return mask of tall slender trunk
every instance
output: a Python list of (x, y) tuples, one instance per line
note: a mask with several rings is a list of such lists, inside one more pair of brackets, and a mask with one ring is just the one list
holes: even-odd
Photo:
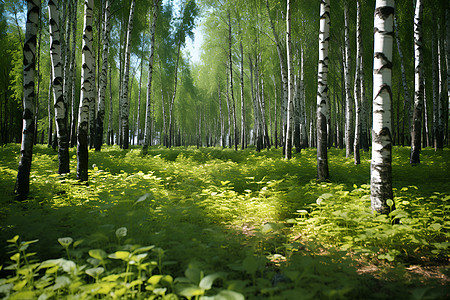
[(350, 89), (351, 83), (350, 72), (351, 68), (350, 63), (350, 56), (349, 27), (348, 4), (349, 3), (345, 2), (344, 7), (344, 24), (345, 46), (345, 55), (344, 64), (345, 82), (346, 110), (345, 134), (346, 152), (346, 156), (348, 159), (351, 155), (353, 150), (353, 134), (354, 136), (353, 127), (353, 103), (351, 97)]
[(35, 72), (36, 38), (38, 26), (40, 9), (41, 4), (39, 0), (27, 0), (27, 17), (25, 37), (23, 49), (23, 87), (24, 91), (23, 104), (24, 108), (22, 117), (23, 121), (22, 135), (21, 152), (16, 181), (14, 191), (20, 200), (26, 199), (29, 193), (30, 175), (34, 136), (34, 118), (33, 120), (35, 89), (34, 78)]
[[(444, 145), (444, 137), (445, 133), (444, 116), (444, 92), (443, 75), (443, 70), (441, 52), (441, 40), (440, 36), (438, 36), (437, 47), (438, 48), (437, 55), (437, 60), (438, 84), (437, 115), (438, 119), (437, 126), (437, 133), (436, 137), (437, 139), (437, 143), (436, 150), (442, 150)], [(440, 30), (438, 25), (438, 33), (439, 35)]]
[(151, 115), (151, 108), (152, 100), (151, 102), (152, 84), (153, 67), (154, 59), (155, 33), (156, 25), (158, 14), (160, 0), (153, 0), (153, 10), (151, 14), (152, 18), (150, 28), (150, 47), (149, 64), (147, 84), (146, 108), (145, 123), (144, 136), (143, 153), (146, 153), (149, 145), (151, 145), (151, 134), (152, 130), (151, 125), (152, 120)]
[(277, 127), (278, 123), (277, 118), (278, 118), (277, 113), (277, 92), (275, 76), (273, 76), (271, 77), (274, 85), (274, 122), (274, 141), (275, 147), (277, 150), (278, 146), (278, 132)]
[(48, 100), (48, 147), (51, 147), (52, 145), (53, 127), (53, 123), (52, 104), (52, 80), (49, 80)]
[(81, 83), (81, 90), (78, 114), (77, 152), (77, 178), (82, 181), (88, 181), (88, 131), (89, 109), (89, 105), (92, 98), (91, 94), (93, 93), (93, 83), (94, 61), (92, 53), (92, 42), (93, 38), (92, 25), (92, 20), (94, 4), (94, 0), (85, 0), (84, 5), (84, 26), (83, 33), (82, 56)]
[(371, 182), (371, 206), (373, 210), (379, 213), (388, 214), (393, 207), (389, 207), (387, 199), (393, 200), (392, 183), (392, 168), (391, 164), (392, 160), (391, 121), (392, 92), (391, 87), (392, 65), (393, 27), (393, 21), (395, 0), (376, 0), (374, 24), (374, 58), (373, 81), (373, 120), (372, 143)]
[(327, 122), (329, 106), (328, 103), (328, 83), (327, 79), (328, 75), (328, 48), (329, 38), (330, 16), (330, 0), (323, 0), (320, 5), (320, 20), (319, 43), (318, 79), (317, 106), (317, 162), (318, 180), (326, 180), (329, 176), (327, 150)]
[(121, 100), (122, 98), (122, 104), (121, 108), (122, 114), (121, 118), (122, 136), (123, 134), (122, 143), (122, 149), (129, 149), (129, 97), (128, 93), (129, 85), (130, 61), (131, 45), (131, 33), (133, 26), (133, 21), (135, 6), (135, 0), (132, 0), (131, 3), (127, 30), (126, 35), (125, 55), (124, 70), (123, 78)]
[[(275, 29), (274, 23), (270, 16), (269, 0), (266, 0), (266, 6), (269, 18), (269, 20), (273, 33), (275, 40), (276, 45), (279, 59), (282, 83), (282, 92), (281, 105), (282, 109), (281, 110), (282, 122), (281, 131), (281, 135), (284, 139), (285, 142), (286, 132), (285, 134), (286, 126), (286, 118), (285, 105), (288, 101), (288, 73), (286, 69), (286, 63), (281, 46), (281, 42)], [(286, 145), (287, 144), (283, 143), (283, 155), (286, 151)]]
[(75, 36), (71, 36), (71, 25), (73, 12), (76, 8), (73, 3), (73, 1), (69, 1), (67, 5), (66, 21), (63, 24), (62, 29), (65, 30), (65, 38), (63, 44), (63, 69), (63, 96), (65, 100), (67, 109), (67, 135), (68, 145), (70, 144), (71, 132), (70, 112), (71, 104), (72, 96), (71, 98), (72, 86), (72, 81), (70, 77), (70, 70), (71, 56), (69, 55), (71, 48), (70, 50), (71, 39), (75, 39)]
[(293, 118), (293, 100), (294, 96), (293, 94), (294, 90), (293, 85), (293, 80), (291, 56), (291, 35), (290, 30), (291, 26), (290, 19), (290, 0), (287, 0), (286, 21), (286, 52), (287, 62), (288, 84), (288, 91), (287, 114), (287, 124), (285, 142), (286, 147), (285, 156), (286, 159), (290, 159), (292, 156), (292, 134), (293, 128), (292, 130)]
[(139, 88), (138, 95), (137, 113), (136, 122), (136, 130), (135, 130), (137, 137), (137, 145), (141, 144), (140, 143), (141, 135), (140, 125), (141, 105), (141, 87), (142, 83), (143, 67), (143, 56), (141, 57), (140, 70)]
[(108, 120), (107, 139), (107, 144), (109, 145), (113, 145), (114, 143), (113, 121), (113, 110), (112, 91), (112, 67), (110, 64), (109, 69), (109, 113)]
[(161, 91), (162, 109), (163, 121), (162, 140), (162, 144), (163, 146), (167, 146), (167, 134), (166, 117), (166, 111), (165, 106), (164, 95), (162, 85), (161, 87)]
[(245, 109), (244, 88), (244, 57), (242, 41), (242, 33), (239, 20), (240, 20), (239, 15), (238, 18), (239, 29), (240, 41), (240, 55), (241, 53), (240, 60), (240, 84), (241, 90), (240, 88), (241, 102), (241, 148), (242, 150), (246, 148), (246, 139), (245, 118)]
[(261, 111), (261, 123), (263, 136), (264, 146), (269, 149), (271, 147), (269, 138), (267, 122), (266, 117), (265, 101), (264, 82), (262, 75), (261, 78), (261, 97), (259, 98), (261, 101), (260, 105)]
[(224, 119), (222, 107), (221, 93), (220, 78), (218, 81), (218, 90), (219, 106), (219, 110), (220, 128), (220, 134), (221, 138), (220, 139), (221, 143), (220, 143), (222, 148), (226, 146), (224, 122)]
[(40, 71), (40, 51), (42, 36), (42, 28), (41, 15), (39, 15), (38, 28), (38, 32), (39, 38), (37, 44), (36, 57), (37, 71), (36, 69), (37, 75), (37, 84), (36, 89), (35, 104), (35, 108), (34, 123), (35, 121), (34, 130), (35, 130), (34, 137), (34, 144), (37, 144), (38, 134), (38, 130), (39, 108), (39, 102), (40, 84), (41, 80)]
[(53, 90), (55, 114), (56, 128), (58, 143), (58, 157), (59, 165), (58, 174), (69, 173), (69, 161), (67, 125), (67, 103), (64, 98), (63, 89), (62, 67), (61, 56), (61, 51), (59, 21), (58, 0), (49, 0), (48, 7), (50, 22), (50, 49), (52, 65), (52, 72)]
[(423, 4), (422, 0), (416, 0), (416, 4), (414, 20), (414, 42), (415, 64), (415, 92), (414, 103), (413, 124), (411, 136), (411, 152), (410, 163), (413, 165), (420, 163), (421, 138), (422, 120), (423, 98), (423, 94), (424, 90), (423, 85), (423, 61), (422, 38), (422, 24)]
[(234, 135), (234, 142), (235, 150), (237, 151), (238, 144), (237, 123), (236, 117), (235, 102), (234, 96), (233, 79), (233, 73), (232, 52), (232, 36), (231, 19), (231, 15), (229, 9), (228, 12), (228, 46), (229, 70), (229, 74), (230, 78), (229, 82), (230, 86), (230, 90), (232, 110)]
[(423, 84), (424, 88), (424, 94), (423, 92), (424, 98), (423, 117), (423, 125), (422, 129), (423, 133), (422, 142), (422, 147), (424, 148), (429, 146), (430, 144), (429, 136), (428, 117), (427, 102), (426, 93), (425, 80), (422, 76), (422, 78), (424, 82)]
[(365, 90), (364, 62), (364, 50), (362, 41), (362, 37), (360, 40), (360, 44), (359, 48), (360, 52), (360, 74), (359, 72), (360, 86), (361, 109), (360, 118), (360, 141), (361, 147), (365, 152), (369, 152), (369, 146), (368, 127), (367, 129), (368, 123), (368, 109), (369, 103), (367, 102)]
[(70, 79), (72, 82), (71, 89), (72, 87), (71, 95), (72, 99), (71, 100), (71, 119), (70, 124), (71, 122), (70, 131), (71, 129), (70, 136), (70, 146), (73, 147), (77, 144), (77, 134), (76, 136), (77, 129), (77, 125), (78, 103), (75, 91), (76, 91), (76, 87), (75, 83), (76, 79), (76, 50), (77, 14), (78, 0), (74, 0), (74, 8), (72, 12), (72, 37), (73, 35), (72, 44), (72, 50), (70, 68)]
[(411, 98), (407, 84), (406, 74), (404, 65), (404, 61), (403, 54), (401, 48), (400, 39), (398, 33), (398, 27), (395, 16), (394, 17), (395, 35), (398, 52), (400, 58), (402, 81), (404, 92), (404, 105), (403, 109), (406, 110), (407, 114), (407, 128), (411, 128), (410, 124), (411, 122), (412, 117), (411, 106)]
[(301, 146), (302, 148), (306, 148), (308, 145), (307, 122), (306, 111), (305, 86), (304, 83), (304, 50), (302, 46), (301, 49), (301, 61), (300, 66), (301, 70), (300, 77), (300, 106), (301, 117), (300, 115), (301, 128), (300, 133), (301, 131), (301, 141), (302, 139)]
[(103, 49), (102, 54), (102, 63), (101, 72), (99, 77), (98, 100), (98, 104), (96, 122), (95, 131), (96, 129), (95, 146), (95, 150), (100, 152), (103, 141), (103, 131), (104, 125), (105, 105), (105, 101), (107, 82), (108, 59), (109, 51), (109, 34), (111, 26), (110, 25), (110, 4), (109, 0), (106, 0), (104, 5), (104, 17), (102, 33), (103, 37), (102, 38)]
[(361, 15), (360, 2), (361, 1), (357, 0), (357, 6), (356, 45), (356, 64), (355, 71), (354, 90), (355, 112), (355, 127), (354, 150), (353, 148), (354, 156), (354, 165), (360, 164), (360, 151), (361, 123), (361, 95), (360, 72), (361, 74), (360, 62), (362, 58), (360, 51), (360, 47), (362, 43), (361, 34)]
[(228, 69), (227, 67), (227, 72), (226, 77), (227, 75), (226, 84), (226, 95), (227, 105), (228, 123), (227, 131), (228, 145), (230, 147), (232, 147), (231, 133), (232, 115), (230, 99), (229, 94), (229, 80)]
[(169, 137), (167, 146), (169, 149), (172, 145), (173, 129), (173, 110), (176, 94), (178, 82), (178, 70), (180, 54), (181, 44), (181, 37), (178, 43), (177, 58), (175, 66), (175, 67), (174, 89), (169, 107)]

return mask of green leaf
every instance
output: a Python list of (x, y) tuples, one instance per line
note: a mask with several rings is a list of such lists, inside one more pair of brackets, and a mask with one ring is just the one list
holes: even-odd
[(219, 278), (223, 278), (224, 277), (224, 273), (214, 273), (209, 275), (208, 275), (201, 279), (200, 284), (199, 282), (199, 287), (205, 290), (210, 290), (215, 280)]
[(223, 290), (217, 294), (214, 298), (216, 300), (244, 300), (245, 298), (243, 295), (237, 292), (229, 290)]
[(438, 231), (442, 226), (442, 225), (438, 223), (434, 223), (430, 225), (429, 228), (435, 231)]
[(246, 272), (250, 274), (255, 274), (258, 269), (259, 265), (257, 260), (254, 255), (248, 255), (244, 260), (243, 262), (243, 266)]
[(104, 250), (100, 249), (91, 249), (93, 250), (89, 250), (89, 255), (94, 258), (100, 260), (98, 261), (102, 261), (107, 257), (107, 253)]
[(164, 276), (162, 275), (154, 275), (150, 277), (147, 281), (147, 283), (152, 284), (150, 285), (156, 286)]
[(115, 253), (108, 255), (109, 258), (116, 259), (127, 260), (130, 256), (130, 252), (126, 251), (116, 251)]
[(19, 238), (19, 235), (15, 235), (12, 239), (7, 240), (8, 243), (16, 243)]
[(204, 294), (204, 291), (200, 288), (196, 286), (192, 285), (188, 286), (187, 286), (179, 288), (178, 292), (180, 295), (185, 297), (189, 299), (196, 296), (200, 296)]

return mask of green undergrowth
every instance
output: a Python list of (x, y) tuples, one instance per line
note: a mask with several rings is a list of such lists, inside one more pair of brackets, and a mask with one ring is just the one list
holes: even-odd
[[(352, 159), (347, 159), (343, 150), (329, 149), (330, 182), (316, 182), (316, 149), (306, 149), (289, 160), (282, 159), (280, 148), (258, 152), (251, 149), (240, 151), (218, 148), (151, 148), (144, 157), (138, 148), (123, 150), (115, 146), (104, 148), (101, 152), (89, 151), (89, 183), (78, 182), (75, 175), (76, 162), (75, 149), (70, 149), (72, 173), (65, 175), (57, 175), (57, 152), (39, 145), (34, 148), (30, 197), (24, 202), (15, 202), (13, 192), (19, 157), (19, 144), (0, 147), (0, 250), (1, 263), (0, 296), (11, 299), (89, 299), (93, 298), (118, 299), (311, 299), (443, 299), (447, 298), (449, 247), (449, 149), (436, 153), (431, 149), (421, 150), (421, 165), (411, 167), (408, 162), (409, 149), (397, 147), (393, 149), (393, 186), (392, 213), (388, 216), (374, 215), (370, 209), (370, 155), (361, 152), (361, 165), (355, 166)], [(421, 274), (408, 271), (413, 267), (425, 271)]]

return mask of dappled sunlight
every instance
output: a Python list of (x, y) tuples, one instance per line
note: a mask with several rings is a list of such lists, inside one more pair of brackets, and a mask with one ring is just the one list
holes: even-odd
[[(250, 298), (278, 296), (287, 299), (304, 292), (312, 298), (341, 297), (361, 298), (382, 286), (388, 290), (378, 294), (401, 295), (409, 285), (412, 293), (419, 293), (414, 282), (427, 282), (438, 295), (443, 295), (438, 283), (447, 281), (446, 273), (430, 276), (407, 265), (444, 264), (449, 250), (447, 204), (450, 192), (446, 180), (448, 156), (425, 153), (431, 162), (420, 165), (422, 172), (433, 169), (433, 174), (425, 175), (434, 181), (402, 185), (419, 179), (418, 168), (408, 165), (406, 149), (396, 149), (394, 180), (395, 207), (390, 216), (375, 215), (370, 211), (369, 156), (362, 152), (361, 165), (355, 166), (342, 150), (330, 149), (330, 182), (316, 181), (316, 149), (304, 149), (290, 160), (281, 159), (281, 149), (258, 152), (251, 149), (237, 152), (229, 149), (184, 147), (169, 149), (153, 147), (144, 156), (138, 148), (125, 151), (115, 146), (106, 148), (101, 152), (90, 151), (89, 183), (78, 182), (74, 173), (59, 175), (52, 171), (57, 169), (56, 151), (37, 145), (33, 159), (30, 199), (24, 202), (15, 202), (12, 193), (19, 145), (9, 145), (1, 148), (0, 165), (0, 182), (8, 192), (2, 197), (0, 247), (6, 247), (11, 237), (18, 235), (22, 241), (40, 239), (29, 246), (40, 261), (61, 257), (59, 261), (50, 263), (46, 268), (64, 268), (66, 261), (73, 261), (78, 268), (90, 261), (88, 267), (77, 275), (66, 275), (72, 280), (85, 280), (86, 284), (99, 284), (111, 293), (118, 293), (128, 283), (135, 282), (127, 293), (141, 291), (171, 292), (185, 296), (191, 293), (214, 295), (229, 289)], [(402, 282), (403, 272), (408, 272), (408, 283), (396, 284), (389, 282), (391, 276)], [(3, 252), (4, 268), (10, 264), (11, 254)], [(75, 149), (71, 149), (71, 170), (76, 168)], [(200, 280), (208, 274), (215, 283), (213, 287)], [(405, 264), (402, 272), (389, 270), (397, 263)], [(65, 247), (61, 242), (70, 241), (78, 244)], [(142, 267), (130, 262), (142, 258)], [(82, 286), (81, 292), (90, 293)]]

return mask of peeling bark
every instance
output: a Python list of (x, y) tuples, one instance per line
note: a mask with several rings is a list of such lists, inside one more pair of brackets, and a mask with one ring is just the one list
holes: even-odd
[(317, 162), (318, 180), (327, 180), (329, 176), (327, 150), (327, 122), (329, 106), (328, 103), (328, 83), (327, 79), (328, 75), (328, 50), (329, 38), (330, 16), (330, 0), (322, 0), (320, 6), (320, 20), (319, 43), (318, 79), (317, 106)]
[(373, 210), (379, 213), (388, 214), (390, 208), (387, 203), (389, 199), (393, 200), (392, 183), (392, 169), (391, 165), (392, 157), (392, 147), (391, 134), (392, 130), (391, 117), (391, 111), (392, 95), (390, 85), (391, 85), (392, 63), (394, 0), (377, 0), (376, 5), (374, 23), (374, 57), (373, 84), (373, 120), (372, 143), (371, 180), (371, 206)]

